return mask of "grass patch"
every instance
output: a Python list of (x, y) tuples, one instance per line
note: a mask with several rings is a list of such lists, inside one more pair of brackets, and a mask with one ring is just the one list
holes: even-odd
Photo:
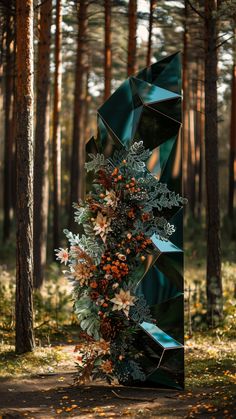
[(64, 369), (73, 366), (73, 360), (70, 354), (63, 351), (63, 347), (49, 347), (37, 348), (33, 351), (25, 354), (17, 355), (14, 351), (14, 346), (5, 344), (0, 345), (0, 378), (13, 377), (22, 377), (26, 376), (28, 377), (37, 374), (46, 374), (55, 372), (60, 369), (61, 366)]
[(186, 341), (186, 360), (185, 364), (186, 374), (186, 389), (188, 393), (180, 398), (186, 399), (191, 398), (195, 392), (197, 395), (200, 410), (207, 412), (208, 414), (225, 408), (228, 412), (232, 412), (236, 394), (236, 354), (235, 352), (236, 340), (232, 338), (230, 327), (228, 332), (222, 328), (211, 331), (206, 331), (196, 332), (193, 338)]

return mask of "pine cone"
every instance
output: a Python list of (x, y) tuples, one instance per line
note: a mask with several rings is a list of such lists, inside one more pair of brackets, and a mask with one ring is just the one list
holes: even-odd
[(123, 325), (122, 321), (116, 320), (115, 324), (113, 324), (111, 318), (107, 317), (103, 317), (100, 327), (101, 334), (104, 340), (110, 341), (111, 340), (115, 338), (119, 332), (123, 327)]

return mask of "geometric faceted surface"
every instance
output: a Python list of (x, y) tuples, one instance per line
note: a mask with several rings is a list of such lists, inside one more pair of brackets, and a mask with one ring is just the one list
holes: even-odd
[[(152, 173), (158, 181), (166, 183), (169, 189), (181, 194), (182, 179), (181, 108), (181, 68), (180, 53), (175, 53), (158, 61), (124, 81), (121, 85), (98, 110), (97, 119), (97, 136), (89, 141), (86, 148), (89, 153), (103, 153), (108, 157), (112, 155), (115, 149), (123, 148), (128, 149), (133, 142), (142, 140), (145, 147), (150, 149), (152, 153), (146, 164), (146, 170)], [(175, 207), (164, 214), (170, 223), (175, 225), (176, 231), (167, 242), (161, 241), (154, 234), (152, 238), (153, 244), (153, 252), (149, 254), (144, 264), (142, 263), (134, 274), (137, 279), (136, 291), (137, 295), (143, 294), (150, 308), (155, 323), (144, 322), (139, 325), (140, 331), (135, 344), (140, 351), (141, 357), (140, 361), (147, 377), (146, 382), (132, 384), (151, 387), (160, 386), (180, 389), (184, 387), (184, 354), (183, 345), (184, 341), (183, 272), (183, 241), (182, 230), (183, 210), (179, 207)]]

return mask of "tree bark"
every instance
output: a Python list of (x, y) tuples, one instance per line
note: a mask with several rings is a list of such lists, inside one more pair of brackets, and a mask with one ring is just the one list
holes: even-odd
[(206, 217), (207, 227), (207, 313), (208, 323), (213, 326), (218, 323), (223, 314), (222, 299), (221, 262), (220, 235), (219, 189), (218, 168), (218, 134), (217, 111), (217, 24), (216, 20), (217, 4), (216, 0), (207, 0), (205, 3), (205, 154), (206, 176), (207, 219)]
[(56, 22), (55, 45), (55, 62), (54, 85), (54, 92), (53, 115), (53, 245), (55, 250), (59, 245), (59, 216), (61, 201), (61, 132), (60, 123), (61, 101), (61, 85), (62, 81), (61, 56), (61, 29), (62, 23), (61, 0), (57, 0), (56, 5)]
[(187, 1), (185, 0), (184, 19), (184, 24), (183, 47), (183, 58), (182, 63), (183, 67), (182, 72), (183, 94), (183, 153), (183, 193), (187, 195), (188, 191), (188, 187), (187, 176), (188, 171), (189, 135), (189, 90), (188, 67), (188, 8)]
[(3, 240), (4, 242), (8, 239), (10, 234), (11, 214), (10, 215), (12, 204), (12, 174), (13, 152), (13, 138), (12, 133), (13, 105), (13, 83), (14, 77), (13, 73), (14, 69), (13, 52), (12, 44), (13, 38), (12, 22), (11, 20), (10, 11), (6, 15), (6, 49), (5, 58), (6, 62), (5, 67), (5, 113), (4, 158), (4, 175), (3, 190), (4, 188), (3, 197), (3, 211), (4, 215), (3, 222)]
[[(233, 58), (232, 74), (231, 89), (231, 110), (230, 133), (230, 140), (229, 163), (229, 182), (228, 203), (228, 215), (232, 221), (234, 218), (234, 199), (236, 183), (236, 30), (234, 27)], [(236, 18), (235, 21), (236, 24)]]
[(104, 101), (110, 96), (111, 92), (111, 69), (112, 61), (111, 40), (111, 0), (104, 0), (105, 22), (105, 36), (104, 57)]
[(202, 61), (203, 60), (199, 59), (197, 67), (197, 94), (196, 92), (197, 98), (197, 116), (196, 127), (197, 131), (196, 138), (196, 164), (197, 186), (197, 215), (200, 220), (202, 215), (203, 195), (203, 153), (204, 131), (204, 106), (203, 104), (204, 100), (204, 96), (203, 73), (203, 68)]
[(152, 44), (152, 39), (153, 21), (153, 12), (154, 14), (156, 0), (150, 0), (150, 4), (149, 19), (149, 23), (148, 40), (147, 54), (146, 61), (146, 66), (150, 66), (151, 62)]
[(128, 76), (133, 75), (136, 71), (136, 41), (137, 19), (137, 0), (129, 0), (128, 13), (128, 25), (129, 29), (128, 40), (128, 53), (127, 68), (127, 72)]
[(34, 158), (34, 247), (34, 286), (39, 289), (43, 283), (46, 260), (47, 240), (48, 200), (49, 180), (48, 176), (49, 162), (49, 113), (50, 71), (50, 41), (51, 19), (52, 0), (48, 0), (41, 4), (40, 14), (38, 54), (37, 71), (37, 92), (36, 115), (35, 143)]
[(78, 28), (77, 50), (76, 73), (75, 81), (74, 102), (73, 132), (72, 145), (71, 165), (70, 212), (69, 225), (72, 229), (74, 217), (74, 212), (72, 206), (73, 202), (78, 202), (79, 198), (83, 198), (84, 192), (84, 171), (85, 149), (85, 142), (81, 135), (83, 120), (83, 84), (86, 67), (85, 63), (87, 46), (86, 42), (87, 24), (88, 26), (87, 12), (88, 4), (87, 0), (80, 0), (79, 4), (78, 19)]
[(32, 299), (33, 277), (33, 0), (16, 0), (17, 48), (17, 90), (16, 94), (17, 106), (16, 156), (17, 182), (17, 192), (16, 215), (17, 224), (16, 241), (16, 351), (18, 353), (22, 353), (33, 350), (34, 346), (33, 325), (33, 303)]

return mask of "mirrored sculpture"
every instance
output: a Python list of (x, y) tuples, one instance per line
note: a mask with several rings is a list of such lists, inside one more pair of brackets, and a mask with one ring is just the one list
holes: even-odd
[[(142, 140), (145, 147), (153, 151), (146, 165), (146, 170), (152, 173), (158, 181), (167, 184), (168, 188), (177, 194), (181, 194), (182, 175), (181, 148), (181, 70), (180, 53), (175, 53), (142, 70), (134, 76), (128, 78), (98, 110), (97, 119), (97, 137), (90, 140), (87, 144), (87, 152), (92, 153), (103, 153), (107, 157), (112, 156), (114, 150), (124, 147), (128, 149), (133, 142)], [(152, 316), (156, 320), (155, 324), (144, 322), (140, 325), (140, 334), (137, 338), (137, 347), (143, 352), (142, 365), (147, 377), (145, 383), (134, 382), (129, 384), (154, 387), (159, 386), (178, 388), (184, 388), (184, 355), (183, 346), (184, 334), (183, 265), (182, 208), (174, 207), (164, 215), (176, 227), (176, 231), (171, 237), (171, 241), (161, 241), (154, 235), (152, 239), (154, 247), (153, 253), (148, 255), (145, 266), (141, 263), (137, 278), (136, 295), (143, 294), (151, 310)]]

